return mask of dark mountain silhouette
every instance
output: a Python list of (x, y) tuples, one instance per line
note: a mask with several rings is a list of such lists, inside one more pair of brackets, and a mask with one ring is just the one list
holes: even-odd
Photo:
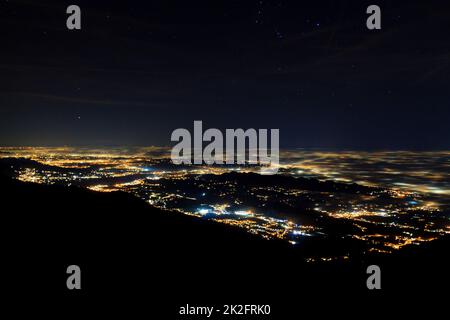
[(82, 173), (89, 172), (97, 166), (92, 166), (88, 168), (67, 168), (49, 165), (38, 162), (30, 159), (24, 158), (0, 158), (0, 173), (6, 176), (15, 176), (15, 170), (22, 169), (33, 169), (45, 171), (55, 171), (65, 173), (73, 172)]

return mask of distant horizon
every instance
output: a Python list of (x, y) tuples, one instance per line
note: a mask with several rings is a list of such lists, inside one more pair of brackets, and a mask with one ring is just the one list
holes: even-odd
[[(402, 151), (406, 152), (410, 151), (413, 152), (444, 151), (450, 151), (450, 146), (447, 148), (379, 148), (369, 148), (329, 147), (303, 147), (280, 147), (281, 150), (299, 150), (312, 151), (316, 150), (327, 151), (342, 151), (369, 152), (400, 152)], [(165, 148), (169, 149), (173, 147), (170, 145), (149, 145), (139, 144), (119, 145), (121, 144), (113, 145), (114, 144), (108, 145), (88, 145), (90, 144), (78, 145), (74, 144), (72, 145), (66, 144), (64, 145), (0, 145), (0, 149), (5, 148), (101, 148)]]

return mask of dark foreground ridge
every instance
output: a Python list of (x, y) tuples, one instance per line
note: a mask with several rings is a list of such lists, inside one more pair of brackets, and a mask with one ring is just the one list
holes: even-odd
[[(56, 301), (60, 304), (78, 308), (115, 304), (126, 309), (131, 302), (136, 308), (148, 308), (165, 314), (167, 319), (176, 318), (177, 307), (187, 303), (208, 304), (272, 304), (273, 314), (287, 313), (322, 312), (320, 306), (325, 304), (339, 309), (342, 303), (369, 305), (373, 303), (382, 308), (410, 304), (410, 298), (438, 312), (446, 296), (439, 291), (448, 289), (448, 238), (417, 247), (408, 248), (396, 255), (388, 257), (362, 257), (356, 261), (322, 264), (311, 264), (304, 261), (302, 248), (292, 248), (288, 243), (264, 240), (238, 229), (172, 212), (168, 212), (152, 207), (131, 195), (123, 193), (98, 193), (74, 187), (50, 186), (24, 183), (2, 176), (0, 180), (2, 199), (1, 217), (3, 257), (2, 261), (3, 289), (10, 299), (24, 301)], [(382, 290), (377, 292), (366, 289), (366, 267), (371, 264), (378, 264), (382, 270)], [(82, 291), (69, 291), (66, 287), (66, 267), (73, 264), (80, 265), (82, 272)], [(307, 244), (305, 250), (313, 250), (312, 244)]]

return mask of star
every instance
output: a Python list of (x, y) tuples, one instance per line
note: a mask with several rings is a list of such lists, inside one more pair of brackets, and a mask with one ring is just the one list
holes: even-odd
[(283, 39), (283, 36), (279, 31), (275, 30), (276, 37), (279, 39)]

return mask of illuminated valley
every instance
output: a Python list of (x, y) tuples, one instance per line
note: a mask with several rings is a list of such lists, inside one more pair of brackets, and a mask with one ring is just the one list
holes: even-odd
[(102, 192), (124, 191), (133, 194), (154, 206), (241, 228), (267, 239), (282, 239), (297, 247), (301, 247), (303, 242), (324, 239), (337, 243), (351, 243), (352, 250), (346, 245), (342, 245), (329, 255), (322, 255), (321, 260), (346, 259), (356, 250), (375, 253), (390, 253), (408, 245), (419, 245), (449, 233), (450, 183), (450, 152), (334, 152), (299, 150), (283, 151), (279, 173), (273, 176), (259, 174), (259, 168), (254, 166), (176, 166), (171, 163), (165, 148), (150, 147), (146, 148), (120, 148), (98, 149), (74, 148), (0, 148), (1, 161), (9, 161), (14, 177), (20, 181), (81, 187)]

